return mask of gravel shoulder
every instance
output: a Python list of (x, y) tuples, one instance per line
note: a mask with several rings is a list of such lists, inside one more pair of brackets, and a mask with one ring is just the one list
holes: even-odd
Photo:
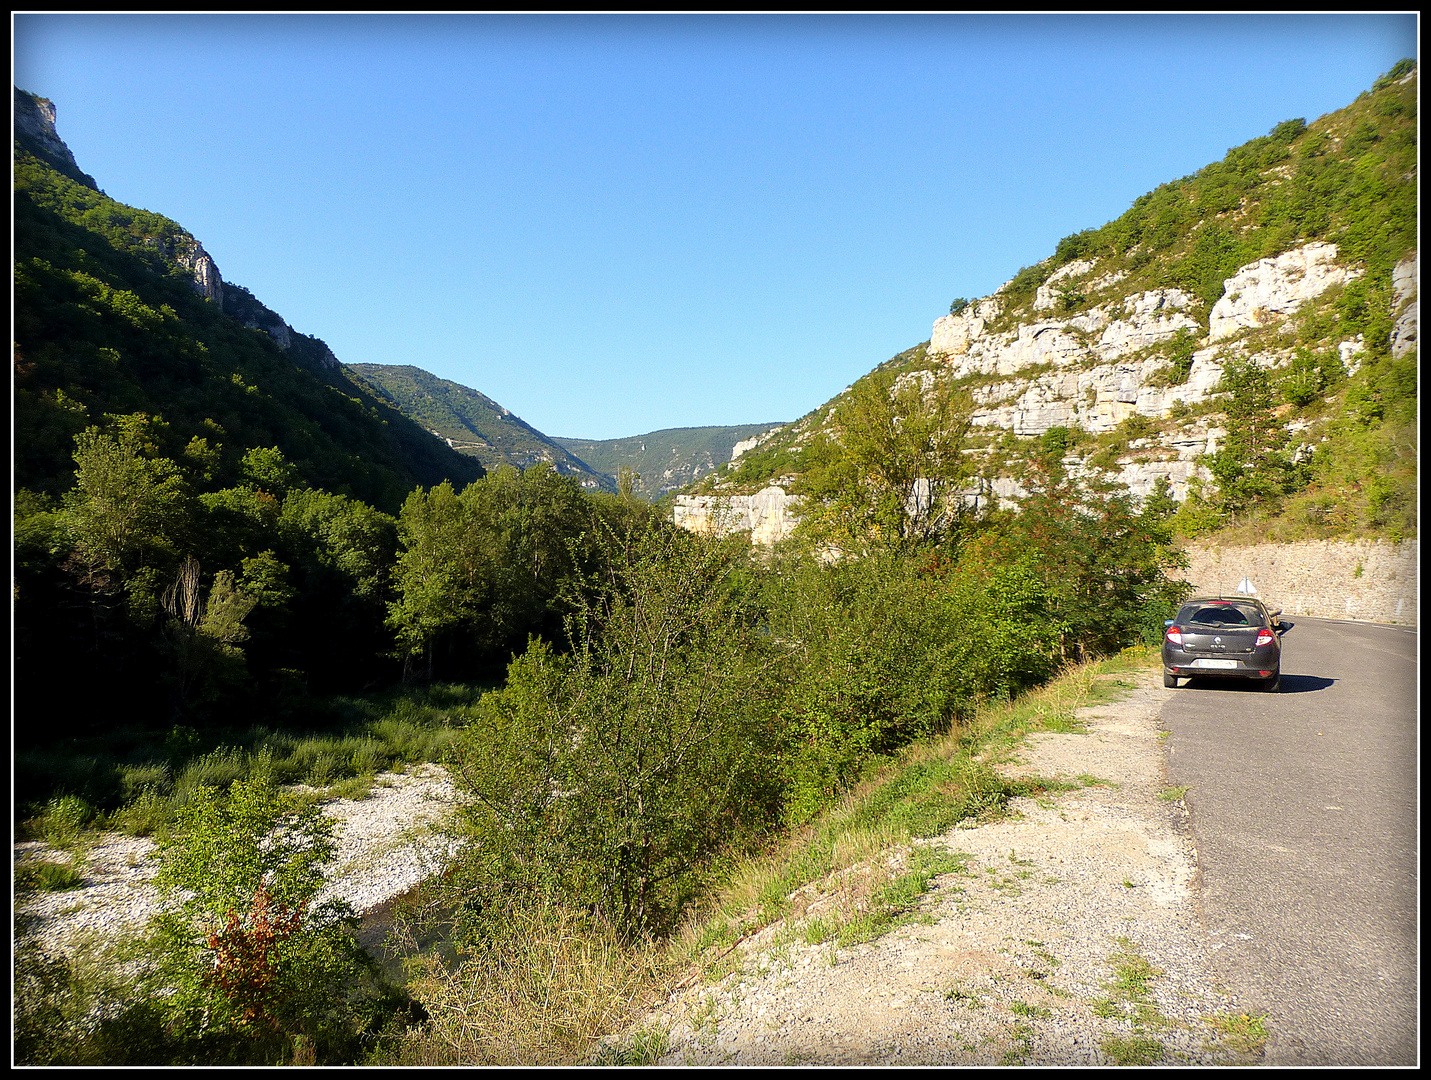
[[(1128, 687), (1121, 700), (1079, 709), (1083, 733), (1031, 735), (1004, 769), (1009, 775), (1056, 777), (1081, 786), (1074, 790), (1014, 800), (1002, 819), (958, 828), (924, 843), (958, 857), (959, 868), (936, 878), (916, 917), (874, 941), (845, 948), (808, 942), (799, 922), (777, 923), (739, 944), (723, 980), (679, 991), (632, 1030), (656, 1035), (661, 1065), (935, 1065), (1254, 1064), (1261, 1059), (1266, 1033), (1213, 978), (1210, 948), (1198, 926), (1196, 858), (1181, 801), (1167, 798), (1165, 756), (1157, 718), (1164, 699), (1155, 671), (1118, 676)], [(807, 887), (833, 894), (849, 886), (847, 879)], [(908, 848), (887, 853), (892, 870), (909, 860)], [(807, 896), (800, 905), (806, 918), (820, 907)]]
[[(325, 812), (339, 821), (335, 834), (337, 849), (329, 883), (319, 899), (339, 898), (347, 901), (360, 916), (380, 906), (439, 871), (452, 854), (452, 841), (440, 828), (455, 806), (456, 793), (443, 768), (429, 763), (404, 773), (380, 773), (369, 796), (360, 800), (336, 799), (322, 804)], [(55, 892), (33, 892), (16, 897), (17, 923), (47, 951), (71, 953), (95, 942), (111, 942), (118, 935), (139, 930), (162, 909), (163, 897), (151, 883), (157, 868), (153, 840), (108, 832), (86, 849), (78, 864), (82, 882), (78, 888)], [(26, 860), (70, 861), (71, 856), (37, 841), (15, 844), (13, 854), (16, 866)]]

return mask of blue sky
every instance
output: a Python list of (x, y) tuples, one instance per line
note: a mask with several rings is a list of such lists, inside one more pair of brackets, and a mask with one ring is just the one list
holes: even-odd
[(894, 353), (922, 341), (955, 296), (984, 296), (1022, 267), (1049, 255), (1061, 236), (1108, 221), (1157, 184), (1188, 174), (1288, 117), (1314, 118), (1345, 105), (1417, 45), (1415, 16), (547, 16), (14, 16), (14, 83), (56, 102), (60, 135), (109, 196), (172, 217), (201, 240), (227, 280), (243, 285), (300, 331), (324, 338), (345, 363), (414, 364), (488, 394), (549, 435), (608, 439), (668, 427), (790, 420), (812, 409)]

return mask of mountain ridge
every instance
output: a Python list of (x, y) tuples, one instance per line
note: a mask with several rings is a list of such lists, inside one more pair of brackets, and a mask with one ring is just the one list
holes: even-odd
[[(594, 440), (552, 436), (552, 440), (612, 478), (618, 476), (622, 468), (630, 468), (636, 475), (633, 488), (637, 494), (654, 501), (700, 478), (752, 448), (772, 431), (785, 425), (778, 423), (718, 426), (692, 426), (661, 429), (625, 438)], [(671, 446), (669, 455), (662, 448)]]
[(489, 471), (504, 464), (524, 468), (543, 462), (550, 463), (559, 474), (576, 477), (583, 487), (611, 491), (617, 489), (613, 478), (596, 470), (553, 440), (480, 391), (438, 376), (413, 365), (384, 365), (363, 363), (348, 366), (402, 412), (454, 450), (476, 459)]
[(312, 484), (395, 512), (411, 487), (451, 480), (464, 483), (484, 475), (480, 464), (444, 446), (348, 374), (323, 340), (299, 333), (241, 286), (226, 282), (198, 239), (170, 218), (111, 200), (78, 165), (54, 127), (54, 104), (16, 87), (15, 92), (15, 396), (17, 485), (56, 496), (68, 486), (73, 435), (107, 417), (143, 413), (160, 420), (171, 444), (160, 448), (177, 457), (187, 439), (206, 439), (231, 474), (244, 450), (276, 445)]
[[(1417, 331), (1416, 68), (1405, 60), (1350, 105), (1313, 121), (1287, 120), (1191, 175), (1159, 186), (1106, 225), (1066, 236), (1048, 258), (1024, 268), (987, 297), (957, 300), (933, 325), (930, 338), (882, 363), (847, 390), (771, 436), (765, 445), (677, 495), (676, 517), (694, 528), (716, 528), (722, 502), (735, 512), (725, 519), (760, 532), (757, 490), (764, 506), (780, 491), (782, 515), (799, 504), (814, 447), (837, 434), (840, 404), (870, 378), (889, 378), (892, 393), (917, 378), (927, 395), (937, 387), (969, 395), (973, 428), (965, 446), (980, 464), (964, 499), (1010, 507), (1025, 493), (1028, 471), (1051, 454), (1073, 476), (1114, 480), (1142, 500), (1159, 494), (1178, 505), (1178, 528), (1188, 536), (1269, 519), (1275, 507), (1288, 537), (1385, 530), (1390, 538), (1415, 530), (1415, 364)], [(1243, 455), (1241, 426), (1252, 422), (1275, 447)], [(1236, 422), (1228, 418), (1254, 390), (1265, 401)], [(1236, 395), (1229, 374), (1250, 371)]]

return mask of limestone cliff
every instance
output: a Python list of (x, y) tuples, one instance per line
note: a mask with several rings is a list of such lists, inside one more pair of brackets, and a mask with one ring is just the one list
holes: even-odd
[(14, 91), (14, 138), (22, 147), (61, 173), (94, 190), (99, 190), (92, 177), (80, 170), (70, 149), (58, 136), (55, 125), (56, 111), (54, 104), (47, 99), (31, 94), (16, 87)]
[[(1216, 488), (1206, 460), (1223, 446), (1227, 435), (1222, 375), (1233, 361), (1263, 367), (1281, 403), (1276, 409), (1292, 461), (1305, 462), (1336, 432), (1337, 393), (1369, 358), (1412, 355), (1418, 338), (1414, 71), (1383, 80), (1349, 107), (1308, 124), (1290, 120), (1195, 174), (1149, 192), (1113, 223), (1065, 238), (1053, 256), (1024, 269), (990, 295), (956, 305), (933, 322), (929, 340), (879, 366), (896, 374), (895, 387), (917, 378), (926, 393), (936, 382), (967, 392), (974, 406), (968, 451), (981, 458), (982, 481), (966, 498), (1007, 503), (1024, 493), (1018, 480), (1032, 444), (1062, 428), (1070, 473), (1111, 477), (1141, 499), (1165, 479), (1175, 500)], [(818, 431), (829, 432), (843, 393), (800, 420), (765, 436), (759, 457), (764, 471), (732, 465), (676, 499), (676, 521), (693, 528), (748, 531), (777, 540), (796, 520), (800, 454)], [(762, 509), (775, 489), (787, 500), (776, 519)], [(1313, 388), (1288, 392), (1295, 361)]]
[[(247, 289), (224, 281), (217, 265), (198, 239), (175, 223), (157, 215), (135, 216), (134, 222), (150, 221), (149, 231), (129, 239), (146, 252), (146, 258), (157, 260), (160, 266), (182, 269), (191, 280), (194, 291), (250, 328), (262, 330), (299, 365), (318, 370), (337, 370), (341, 364), (322, 341), (296, 333), (279, 315), (258, 301)], [(18, 148), (93, 191), (99, 191), (94, 179), (80, 170), (72, 152), (56, 132), (56, 109), (50, 101), (16, 88), (14, 92), (15, 137)]]

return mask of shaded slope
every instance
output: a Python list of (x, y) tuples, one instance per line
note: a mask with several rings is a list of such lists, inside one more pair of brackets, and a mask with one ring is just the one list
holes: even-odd
[[(15, 484), (54, 495), (69, 486), (73, 434), (112, 415), (145, 413), (165, 420), (159, 452), (176, 456), (196, 437), (219, 449), (218, 476), (232, 473), (245, 449), (277, 445), (308, 483), (394, 512), (412, 487), (450, 480), (463, 484), (482, 475), (481, 466), (428, 435), (361, 382), (346, 375), (321, 340), (296, 333), (239, 287), (224, 284), (200, 243), (171, 219), (110, 200), (76, 169), (58, 170), (68, 152), (56, 136), (47, 141), (18, 124), (15, 151)], [(37, 100), (17, 90), (16, 101), (34, 104)], [(269, 325), (244, 325), (261, 316)]]

